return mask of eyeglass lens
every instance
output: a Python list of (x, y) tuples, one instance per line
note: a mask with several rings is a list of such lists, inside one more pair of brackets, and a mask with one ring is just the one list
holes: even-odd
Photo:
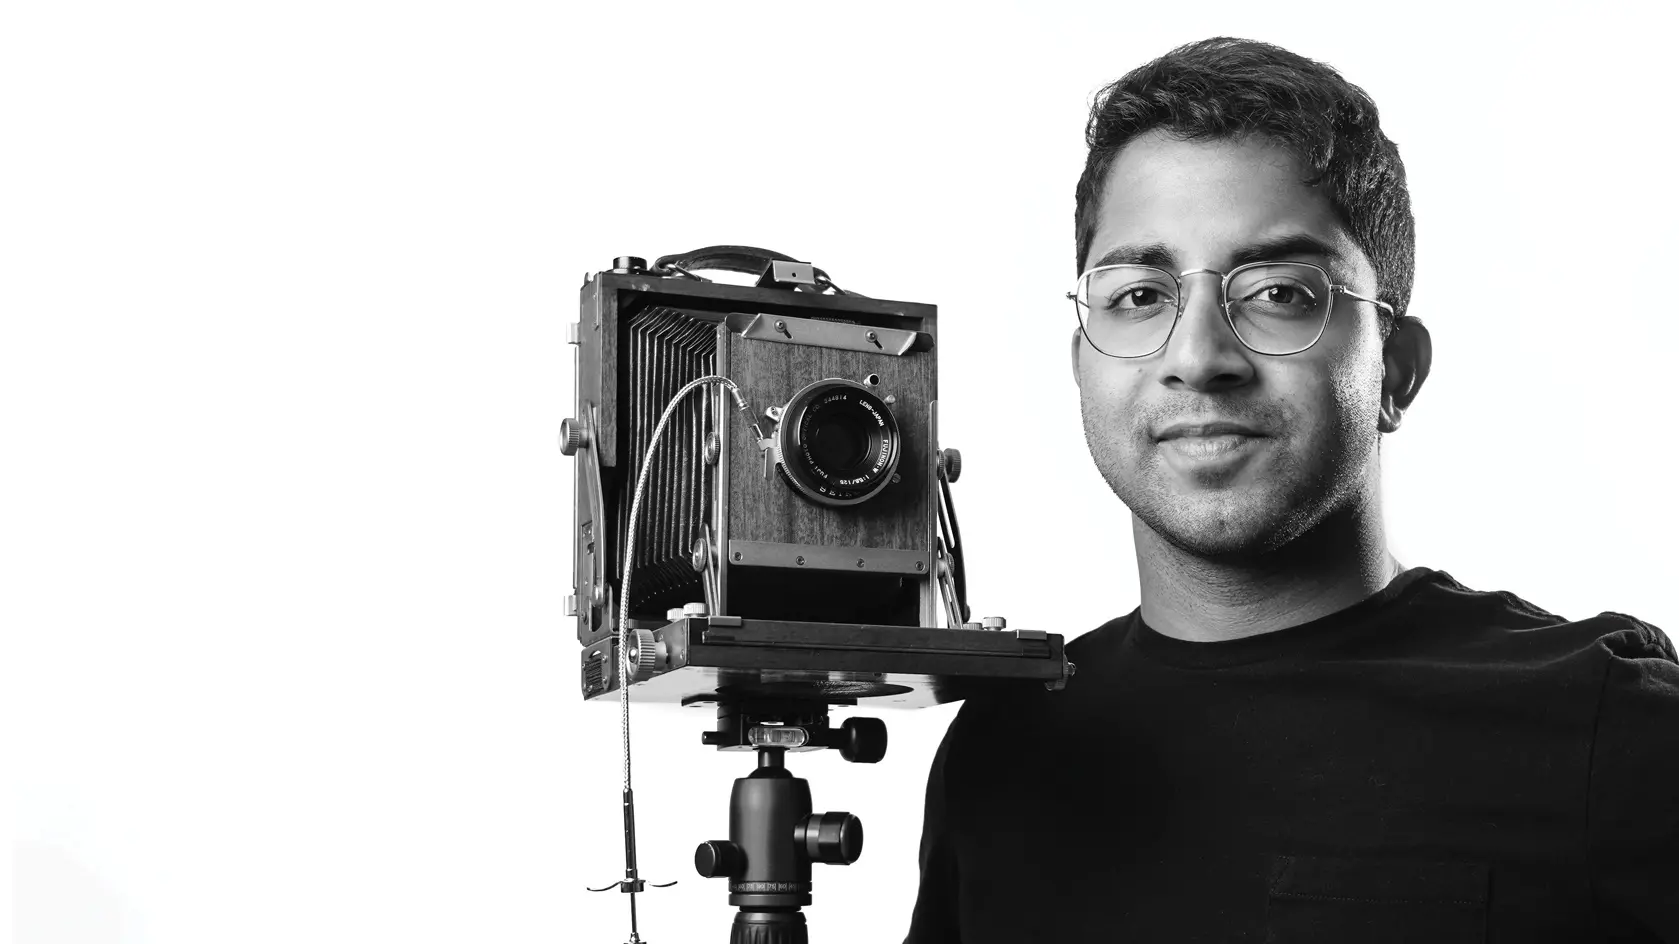
[[(1330, 309), (1331, 288), (1323, 272), (1312, 266), (1293, 263), (1267, 263), (1239, 268), (1231, 276), (1226, 290), (1229, 316), (1239, 340), (1256, 351), (1268, 354), (1290, 354), (1310, 346), (1321, 333)], [(1086, 336), (1101, 352), (1116, 356), (1142, 356), (1155, 352), (1165, 343), (1179, 312), (1179, 282), (1165, 270), (1144, 266), (1120, 265), (1095, 268), (1082, 276), (1075, 296)]]

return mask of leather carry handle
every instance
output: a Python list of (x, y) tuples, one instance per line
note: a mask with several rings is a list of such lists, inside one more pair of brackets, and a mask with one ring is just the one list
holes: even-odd
[(719, 245), (700, 248), (684, 253), (662, 256), (656, 260), (653, 269), (664, 270), (674, 264), (684, 269), (706, 269), (732, 271), (755, 275), (761, 275), (773, 261), (792, 262), (801, 261), (781, 253), (756, 247), (732, 245)]
[[(802, 263), (797, 259), (778, 252), (757, 247), (734, 245), (717, 245), (699, 248), (685, 253), (662, 256), (655, 260), (652, 270), (656, 273), (669, 273), (675, 271), (692, 276), (692, 270), (718, 270), (738, 272), (763, 277), (773, 262)], [(856, 295), (838, 288), (824, 270), (811, 266), (818, 283), (818, 292), (823, 288), (832, 289), (836, 294)]]

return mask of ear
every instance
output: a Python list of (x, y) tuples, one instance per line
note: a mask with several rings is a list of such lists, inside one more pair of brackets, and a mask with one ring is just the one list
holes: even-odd
[(1420, 320), (1408, 315), (1397, 320), (1393, 333), (1384, 346), (1384, 377), (1378, 429), (1383, 433), (1391, 433), (1399, 428), (1403, 414), (1411, 405), (1430, 371), (1432, 356), (1432, 344), (1430, 334)]
[(1079, 364), (1080, 356), (1080, 347), (1083, 340), (1081, 328), (1075, 328), (1072, 333), (1070, 354), (1073, 374), (1076, 385), (1080, 380)]

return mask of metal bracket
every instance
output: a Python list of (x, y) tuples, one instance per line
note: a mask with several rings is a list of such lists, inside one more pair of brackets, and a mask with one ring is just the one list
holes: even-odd
[(769, 266), (758, 279), (756, 283), (757, 287), (817, 288), (818, 284), (813, 264), (805, 262), (791, 262), (772, 259)]
[(787, 344), (794, 344), (877, 354), (903, 355), (932, 349), (933, 341), (931, 334), (918, 331), (861, 325), (854, 323), (788, 316), (736, 312), (728, 315), (726, 321), (729, 328), (744, 339)]
[[(583, 605), (597, 608), (606, 602), (606, 572), (604, 560), (606, 549), (607, 528), (598, 441), (598, 411), (592, 403), (584, 403), (586, 417), (575, 421), (566, 420), (561, 437), (561, 449), (567, 456), (586, 451), (587, 457), (579, 457), (584, 490), (588, 493), (589, 520), (580, 523), (591, 558), (591, 578), (587, 586), (577, 588)], [(576, 615), (582, 615), (580, 606)]]
[(926, 575), (930, 570), (926, 554), (912, 550), (824, 545), (808, 545), (732, 540), (729, 544), (730, 561), (738, 565), (793, 569), (856, 571), (913, 575)]

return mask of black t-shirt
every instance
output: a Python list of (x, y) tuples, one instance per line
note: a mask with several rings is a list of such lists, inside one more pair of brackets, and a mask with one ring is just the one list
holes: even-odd
[(929, 772), (920, 885), (908, 944), (1058, 941), (1171, 942), (1454, 942), (1679, 941), (1679, 658), (1661, 630), (1615, 612), (1571, 623), (1505, 593), (1472, 592), (1443, 572), (1417, 567), (1358, 605), (1303, 625), (1228, 642), (1194, 643), (1160, 635), (1134, 611), (1068, 644), (1077, 673), (1061, 693), (1029, 689), (965, 703), (943, 740)]

